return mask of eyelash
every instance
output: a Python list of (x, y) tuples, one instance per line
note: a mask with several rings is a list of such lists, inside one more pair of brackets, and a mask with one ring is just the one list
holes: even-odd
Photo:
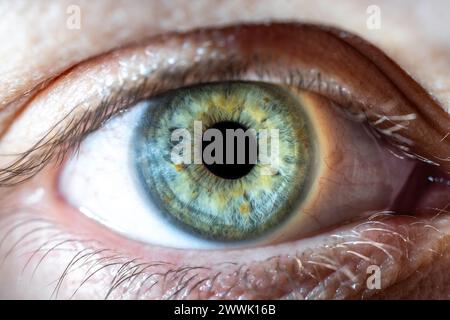
[[(27, 151), (21, 154), (12, 164), (5, 168), (0, 170), (0, 186), (12, 186), (26, 181), (35, 175), (50, 162), (54, 160), (57, 165), (61, 163), (69, 152), (76, 152), (80, 144), (87, 135), (98, 129), (106, 122), (118, 113), (126, 111), (128, 107), (142, 100), (152, 97), (155, 93), (159, 93), (158, 85), (149, 90), (146, 85), (146, 79), (133, 90), (124, 91), (120, 89), (104, 98), (100, 104), (92, 108), (95, 111), (89, 111), (85, 113), (78, 119), (72, 119), (63, 131), (55, 133), (55, 137), (46, 141), (46, 139), (61, 123), (69, 118), (76, 108), (52, 127), (40, 141)], [(238, 71), (232, 71), (227, 75), (221, 75), (226, 79), (241, 79)], [(162, 78), (167, 79), (173, 78), (179, 80), (188, 78), (188, 74), (171, 74), (170, 77), (164, 76)], [(286, 81), (291, 81), (286, 85), (293, 85), (294, 74), (291, 70), (289, 77)], [(180, 82), (177, 87), (182, 87), (190, 82)], [(203, 78), (196, 81), (204, 83), (209, 81), (203, 77)], [(319, 74), (316, 79), (321, 79)], [(141, 94), (146, 91), (150, 93)], [(33, 154), (37, 152), (36, 156)]]
[[(37, 142), (32, 148), (21, 154), (12, 164), (5, 168), (0, 170), (0, 187), (14, 186), (30, 179), (35, 175), (50, 162), (54, 160), (56, 164), (61, 164), (69, 152), (77, 152), (79, 146), (86, 136), (100, 128), (106, 122), (120, 112), (125, 112), (129, 106), (132, 106), (142, 100), (150, 98), (160, 91), (157, 86), (149, 90), (146, 87), (146, 80), (145, 80), (133, 90), (124, 91), (120, 89), (104, 98), (100, 104), (92, 108), (95, 111), (89, 111), (85, 113), (78, 119), (71, 119), (68, 125), (65, 126), (63, 130), (54, 134), (54, 138), (46, 140), (60, 124), (69, 118), (76, 108), (53, 126), (42, 139)], [(295, 76), (295, 74), (301, 75), (300, 70), (296, 73), (291, 70), (289, 76), (284, 84), (291, 85), (300, 85), (294, 79), (298, 78), (302, 79), (302, 76)], [(242, 79), (238, 71), (233, 71), (226, 75), (222, 75), (223, 79), (232, 80)], [(188, 78), (186, 74), (171, 74), (170, 77), (164, 76), (163, 78), (185, 79)], [(207, 83), (209, 79), (202, 78), (197, 80), (200, 83)], [(174, 90), (185, 85), (189, 84), (189, 82), (181, 82)], [(307, 90), (315, 81), (311, 80), (310, 84), (302, 87)], [(320, 74), (316, 74), (316, 80), (320, 82)], [(151, 91), (144, 95), (145, 91)], [(263, 74), (259, 75), (263, 78)]]
[[(27, 181), (35, 175), (51, 161), (55, 161), (56, 164), (60, 164), (69, 152), (76, 152), (80, 144), (87, 135), (100, 127), (113, 116), (119, 112), (124, 110), (124, 106), (132, 105), (143, 98), (138, 94), (143, 86), (131, 91), (125, 93), (119, 90), (116, 94), (112, 94), (105, 98), (98, 106), (93, 108), (94, 111), (89, 111), (83, 114), (77, 119), (71, 119), (68, 124), (59, 132), (54, 132), (59, 126), (62, 123), (69, 118), (76, 109), (74, 109), (63, 118), (56, 123), (32, 148), (21, 154), (12, 164), (5, 168), (0, 170), (0, 186), (12, 186)], [(53, 138), (46, 140), (52, 133), (55, 133)]]
[[(280, 82), (284, 84), (318, 92), (326, 97), (338, 97), (339, 102), (344, 101), (347, 111), (361, 121), (367, 122), (377, 136), (386, 140), (404, 156), (416, 159), (436, 165), (440, 164), (426, 157), (410, 151), (409, 146), (405, 146), (391, 136), (383, 134), (373, 125), (385, 116), (389, 123), (389, 117), (379, 113), (368, 114), (366, 110), (371, 110), (369, 106), (354, 106), (365, 102), (353, 98), (352, 93), (345, 89), (341, 84), (327, 82), (320, 71), (310, 72), (296, 68), (276, 72), (265, 67), (264, 59), (255, 54), (249, 60), (253, 61), (253, 67), (244, 62), (235, 55), (231, 55), (226, 58), (226, 64), (221, 60), (209, 59), (193, 62), (186, 68), (175, 67), (159, 70), (158, 82), (145, 78), (131, 89), (127, 89), (123, 86), (108, 94), (99, 104), (77, 118), (73, 117), (65, 127), (61, 129), (60, 124), (70, 118), (76, 107), (49, 130), (46, 135), (27, 151), (19, 155), (17, 159), (7, 167), (0, 170), (0, 186), (12, 186), (26, 181), (34, 176), (51, 161), (61, 164), (69, 152), (76, 152), (79, 145), (88, 134), (94, 131), (116, 114), (124, 111), (129, 107), (141, 100), (146, 99), (169, 89), (174, 89), (195, 83), (231, 80), (242, 80), (247, 77), (249, 71), (255, 72), (260, 81), (274, 77)], [(428, 105), (433, 102), (413, 80), (409, 78), (401, 69), (392, 70), (394, 63), (375, 48), (367, 44), (358, 38), (341, 33), (339, 38), (353, 49), (361, 53), (363, 45), (373, 61), (378, 62), (377, 66), (382, 72), (386, 70), (395, 76), (393, 82), (396, 86), (404, 77), (409, 81), (409, 85), (400, 85), (410, 93), (413, 89), (419, 91), (412, 97), (426, 101)], [(319, 30), (337, 37), (338, 30), (330, 28), (305, 25), (297, 25), (298, 28), (310, 28), (315, 31)], [(224, 34), (255, 28), (259, 26), (246, 25), (235, 28), (221, 29)], [(208, 31), (200, 30), (187, 35), (175, 34), (171, 37), (204, 36)], [(282, 24), (275, 24), (266, 28), (288, 28), (293, 26)], [(156, 38), (155, 42), (170, 39), (170, 34), (168, 37)], [(380, 67), (381, 63), (386, 63), (387, 67)], [(211, 75), (209, 70), (216, 70)], [(378, 106), (379, 110), (384, 107)]]

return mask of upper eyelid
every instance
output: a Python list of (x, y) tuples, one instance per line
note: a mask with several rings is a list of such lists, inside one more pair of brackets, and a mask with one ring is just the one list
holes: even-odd
[[(67, 116), (66, 120), (71, 120), (71, 126), (60, 128), (56, 124), (54, 128), (59, 134), (68, 133), (64, 140), (58, 135), (39, 141), (10, 166), (0, 172), (0, 184), (7, 185), (13, 173), (21, 172), (21, 178), (28, 178), (22, 169), (28, 170), (30, 176), (42, 166), (40, 156), (45, 155), (48, 160), (48, 149), (54, 151), (59, 148), (63, 151), (78, 143), (85, 134), (93, 130), (114, 113), (142, 99), (162, 91), (198, 82), (221, 80), (270, 80), (274, 79), (322, 94), (334, 101), (364, 115), (374, 122), (383, 112), (382, 99), (390, 95), (389, 99), (400, 104), (399, 113), (418, 112), (425, 122), (433, 121), (435, 133), (433, 139), (440, 138), (447, 132), (448, 115), (426, 92), (398, 66), (377, 49), (361, 39), (337, 29), (312, 25), (279, 23), (270, 25), (247, 25), (204, 30), (198, 30), (182, 34), (177, 33), (155, 37), (146, 44), (118, 50), (81, 64), (61, 78), (63, 89), (70, 88), (64, 81), (69, 79), (74, 89), (84, 75), (95, 76), (92, 70), (101, 71), (111, 65), (118, 70), (127, 70), (130, 74), (123, 76), (124, 82), (95, 103), (91, 103), (88, 107), (73, 106), (73, 113), (78, 119)], [(344, 63), (349, 56), (353, 57), (355, 67), (360, 66), (360, 70), (371, 72), (376, 84), (385, 89), (387, 95), (380, 97), (373, 96), (378, 89), (373, 83), (365, 87), (356, 82), (364, 78), (359, 75), (347, 75), (337, 63)], [(317, 41), (322, 41), (321, 45), (330, 47), (332, 43), (335, 47), (338, 58), (331, 56), (318, 59), (307, 55), (317, 49)], [(147, 51), (151, 54), (159, 55), (160, 64), (152, 71), (152, 58), (142, 63)], [(306, 52), (294, 52), (294, 40), (301, 43), (304, 47), (297, 47)], [(33, 156), (33, 171), (27, 168), (27, 160)], [(121, 62), (131, 66), (137, 70), (120, 69)], [(179, 58), (178, 64), (169, 57), (161, 57), (165, 53)], [(338, 71), (337, 79), (329, 72), (330, 68)], [(283, 71), (278, 64), (283, 64), (293, 68)], [(446, 158), (445, 154), (433, 154), (438, 157), (435, 163), (439, 164), (439, 156)], [(184, 51), (184, 59), (180, 59), (179, 50)], [(141, 64), (133, 64), (133, 59), (138, 59)], [(57, 86), (61, 81), (57, 81), (51, 88)], [(372, 110), (378, 110), (378, 113), (370, 114)], [(426, 107), (423, 112), (418, 106)], [(273, 45), (269, 49), (263, 46)], [(147, 70), (140, 70), (144, 66)]]

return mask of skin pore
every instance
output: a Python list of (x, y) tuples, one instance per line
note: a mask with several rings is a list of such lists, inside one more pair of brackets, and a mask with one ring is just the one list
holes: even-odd
[[(62, 274), (69, 263), (98, 258), (90, 267), (95, 270), (102, 266), (98, 259), (123, 266), (128, 272), (114, 271), (96, 272), (89, 280), (92, 285), (82, 287), (75, 297), (90, 298), (103, 298), (105, 293), (94, 287), (106, 277), (115, 277), (113, 283), (120, 288), (120, 280), (149, 270), (166, 274), (165, 285), (138, 296), (145, 298), (167, 298), (178, 293), (180, 282), (195, 276), (195, 283), (183, 297), (260, 298), (359, 298), (371, 297), (392, 298), (450, 298), (450, 283), (446, 271), (450, 264), (448, 256), (448, 234), (450, 227), (444, 214), (436, 218), (417, 221), (410, 217), (383, 220), (369, 230), (366, 224), (358, 223), (350, 228), (366, 234), (357, 241), (370, 241), (387, 244), (389, 256), (377, 248), (360, 248), (354, 239), (340, 243), (351, 243), (345, 247), (334, 247), (332, 252), (314, 244), (317, 239), (307, 239), (302, 242), (285, 244), (275, 252), (280, 257), (273, 260), (273, 251), (246, 252), (232, 251), (221, 257), (214, 268), (215, 273), (197, 266), (189, 266), (190, 270), (179, 269), (194, 257), (199, 260), (207, 260), (208, 254), (170, 252), (165, 254), (161, 248), (152, 249), (122, 238), (88, 221), (72, 218), (78, 214), (64, 207), (65, 217), (56, 216), (63, 207), (58, 200), (50, 199), (44, 204), (45, 195), (40, 198), (39, 210), (49, 212), (49, 216), (40, 218), (58, 221), (64, 228), (43, 222), (21, 231), (22, 235), (37, 229), (51, 229), (61, 242), (72, 240), (67, 249), (70, 253), (51, 254), (51, 260), (42, 259), (35, 277), (31, 276), (40, 260), (34, 261), (32, 254), (24, 253), (25, 257), (18, 257), (10, 252), (11, 245), (0, 245), (0, 298), (69, 298), (89, 272), (81, 267), (73, 271), (69, 281), (59, 283), (55, 292), (54, 274)], [(0, 64), (0, 125), (1, 133), (15, 119), (29, 92), (46, 85), (46, 81), (87, 59), (160, 33), (242, 22), (257, 22), (273, 20), (310, 22), (331, 25), (356, 33), (377, 46), (392, 58), (437, 99), (445, 110), (450, 110), (450, 33), (449, 4), (444, 1), (416, 1), (414, 7), (407, 1), (340, 1), (338, 5), (329, 1), (221, 1), (217, 2), (205, 1), (61, 1), (11, 1), (1, 3), (0, 40), (0, 55), (5, 63)], [(374, 293), (361, 288), (367, 275), (365, 266), (374, 262), (383, 266), (386, 274), (383, 289)], [(81, 28), (73, 30), (66, 28), (67, 16), (66, 10), (69, 5), (78, 5), (81, 9)], [(6, 230), (26, 220), (3, 207), (0, 213), (4, 218), (0, 235), (3, 240)], [(367, 29), (367, 6), (377, 4), (381, 10), (381, 29)], [(53, 183), (44, 177), (54, 177), (53, 168), (46, 168), (37, 179), (29, 182), (22, 188), (47, 187)], [(131, 289), (111, 292), (112, 298), (133, 298), (143, 293), (137, 287), (142, 279), (135, 282)], [(15, 196), (1, 190), (3, 198), (16, 205), (28, 198), (10, 200)], [(171, 267), (158, 262), (162, 255), (175, 264)], [(347, 237), (345, 230), (334, 230), (326, 234)], [(244, 272), (221, 265), (230, 262), (242, 267)], [(264, 287), (271, 287), (273, 296), (261, 295)], [(373, 229), (381, 226), (390, 232), (390, 237)], [(348, 282), (358, 284), (355, 291), (350, 291)], [(84, 230), (69, 236), (65, 235), (68, 230)], [(12, 245), (21, 238), (19, 233), (10, 241)], [(403, 227), (405, 223), (413, 226), (406, 231)], [(134, 257), (144, 257), (140, 265)], [(276, 275), (270, 274), (269, 269), (278, 271)], [(364, 257), (371, 257), (372, 261), (364, 261)], [(393, 260), (397, 261), (396, 266), (389, 265)], [(108, 245), (93, 243), (100, 240)], [(28, 268), (23, 267), (30, 260)], [(45, 233), (40, 237), (50, 237)], [(40, 244), (46, 242), (39, 238)]]

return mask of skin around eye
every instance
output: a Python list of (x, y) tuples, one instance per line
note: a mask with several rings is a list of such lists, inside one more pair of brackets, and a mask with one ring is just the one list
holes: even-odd
[[(441, 252), (445, 252), (445, 238), (449, 231), (446, 214), (403, 217), (384, 212), (333, 228), (302, 240), (293, 240), (272, 245), (226, 250), (178, 250), (152, 245), (148, 234), (127, 233), (140, 226), (148, 231), (145, 224), (129, 223), (131, 210), (117, 210), (128, 204), (116, 200), (125, 198), (125, 191), (134, 190), (135, 184), (127, 185), (110, 174), (120, 172), (111, 160), (121, 155), (116, 152), (130, 141), (119, 142), (137, 121), (132, 121), (120, 132), (118, 118), (123, 120), (139, 107), (120, 114), (103, 127), (90, 126), (71, 115), (96, 110), (99, 115), (106, 110), (98, 108), (104, 93), (120, 78), (125, 87), (135, 87), (141, 71), (145, 71), (157, 61), (146, 56), (140, 61), (139, 50), (129, 48), (82, 64), (64, 75), (36, 97), (0, 145), (3, 152), (13, 146), (19, 152), (37, 137), (41, 138), (56, 121), (67, 116), (60, 124), (61, 128), (77, 123), (69, 128), (100, 128), (85, 139), (79, 153), (78, 164), (110, 146), (113, 152), (103, 154), (106, 161), (98, 168), (89, 160), (82, 166), (73, 168), (84, 172), (76, 187), (91, 198), (78, 198), (90, 208), (95, 202), (110, 219), (116, 215), (118, 220), (108, 222), (86, 210), (94, 219), (86, 219), (74, 210), (77, 198), (68, 206), (65, 200), (55, 189), (61, 163), (47, 160), (44, 170), (34, 172), (37, 176), (20, 187), (11, 188), (14, 197), (2, 197), (3, 208), (15, 207), (14, 199), (21, 199), (22, 220), (16, 215), (1, 221), (1, 229), (4, 234), (3, 249), (10, 259), (14, 252), (16, 258), (2, 275), (6, 288), (13, 288), (18, 269), (35, 274), (35, 285), (45, 291), (46, 296), (66, 297), (135, 298), (337, 298), (372, 297), (386, 293), (365, 288), (367, 266), (379, 265), (383, 276), (382, 290), (387, 289), (399, 282), (413, 279), (424, 266), (435, 265)], [(330, 101), (338, 102), (336, 95), (323, 89), (326, 81), (311, 83), (312, 91), (321, 92), (327, 99), (305, 93), (299, 96), (314, 121), (314, 127), (322, 129), (318, 138), (324, 151), (330, 149), (321, 168), (323, 174), (332, 174), (315, 186), (322, 191), (310, 205), (309, 217), (312, 230), (327, 223), (345, 221), (364, 211), (361, 200), (372, 196), (378, 184), (381, 195), (387, 195), (386, 180), (380, 181), (382, 174), (362, 175), (346, 171), (357, 163), (366, 169), (382, 171), (387, 157), (377, 158), (378, 148), (370, 158), (363, 142), (368, 136), (339, 118), (330, 106)], [(216, 76), (222, 64), (231, 57), (218, 54), (229, 51), (237, 43), (243, 44), (244, 50), (239, 50), (242, 64), (234, 76), (240, 80), (254, 80), (259, 76), (277, 83), (290, 77), (280, 69), (300, 61), (285, 55), (294, 41), (282, 32), (305, 36), (304, 29), (269, 28), (275, 37), (266, 37), (267, 29), (261, 27), (260, 32), (252, 32), (246, 26), (226, 31), (214, 29), (151, 40), (145, 47), (160, 53), (168, 63), (159, 65), (169, 80), (189, 79), (180, 83), (172, 82), (174, 88), (197, 83), (202, 72), (190, 65), (189, 70), (197, 70), (196, 77), (186, 71), (181, 78), (176, 70), (164, 67), (172, 64), (167, 51), (179, 57), (200, 47), (217, 53), (218, 63), (208, 64), (210, 73)], [(368, 89), (366, 97), (353, 105), (353, 110), (372, 110), (380, 116), (374, 122), (391, 125), (412, 112), (419, 116), (408, 124), (408, 138), (414, 138), (414, 127), (422, 134), (433, 124), (432, 117), (436, 104), (421, 94), (406, 102), (398, 97), (401, 75), (396, 68), (381, 73), (383, 63), (378, 58), (368, 64), (377, 69), (368, 88), (378, 87), (378, 93)], [(340, 69), (340, 82), (352, 84), (344, 88), (341, 102), (349, 102), (347, 92), (363, 93), (356, 78)], [(360, 61), (348, 57), (364, 56), (364, 49), (357, 54), (346, 46), (347, 59), (360, 67), (351, 69), (357, 75), (362, 69), (364, 78), (375, 69), (362, 67)], [(251, 70), (245, 62), (252, 52), (262, 52), (265, 59), (250, 57), (259, 62), (277, 61)], [(392, 107), (391, 112), (379, 108), (387, 91), (405, 108)], [(447, 122), (445, 117), (438, 118), (436, 128), (422, 138), (433, 140)], [(90, 193), (94, 187), (103, 192), (107, 188), (116, 192), (106, 199), (100, 199), (100, 193)], [(232, 35), (238, 42), (229, 43), (227, 50), (216, 50), (227, 38), (223, 35)], [(395, 179), (405, 167), (393, 165), (387, 179)], [(158, 89), (144, 90), (146, 95), (166, 92), (168, 83), (162, 83)], [(363, 179), (361, 184), (347, 185), (337, 183), (349, 177)], [(116, 233), (93, 222), (95, 219), (113, 228), (118, 225), (123, 228)], [(420, 105), (428, 106), (428, 123), (421, 118)], [(445, 154), (445, 142), (438, 153), (423, 153), (429, 158)], [(39, 130), (25, 130), (34, 121), (41, 123)], [(439, 201), (448, 201), (448, 189), (443, 188)], [(110, 125), (118, 131), (109, 130), (110, 139), (101, 139)], [(359, 199), (353, 205), (345, 206), (350, 196)], [(426, 205), (436, 204), (436, 197), (427, 197)], [(99, 183), (91, 177), (102, 177), (110, 184)], [(415, 145), (431, 151), (420, 139)], [(354, 149), (359, 151), (352, 157), (342, 157)], [(36, 221), (35, 211), (40, 213), (45, 221)], [(334, 64), (332, 68), (320, 69), (330, 76), (329, 70), (340, 66)], [(53, 106), (56, 112), (50, 115), (45, 109)], [(109, 103), (120, 95), (107, 95)], [(41, 158), (36, 157), (33, 166), (39, 167)], [(414, 92), (409, 79), (403, 84)], [(239, 80), (228, 74), (222, 80)], [(123, 234), (146, 243), (128, 240)], [(348, 139), (355, 142), (349, 146), (342, 143)], [(305, 70), (315, 69), (304, 61)], [(442, 171), (432, 180), (441, 181)], [(124, 176), (129, 172), (129, 167), (122, 167)], [(130, 100), (124, 99), (122, 105), (130, 106)], [(54, 265), (58, 270), (50, 270), (45, 265)], [(320, 211), (322, 220), (312, 214)], [(192, 47), (182, 45), (187, 39)], [(191, 60), (181, 58), (181, 65)], [(396, 81), (388, 81), (394, 75), (398, 76)], [(180, 283), (179, 278), (193, 280)], [(174, 277), (158, 277), (174, 273)], [(156, 77), (146, 80), (153, 84)], [(371, 58), (379, 56), (377, 50)], [(432, 182), (441, 187), (446, 184)], [(214, 80), (204, 77), (201, 81)], [(57, 283), (55, 288), (48, 283)]]
[[(297, 239), (344, 221), (368, 216), (376, 212), (390, 210), (414, 166), (414, 162), (396, 158), (372, 136), (362, 124), (356, 122), (341, 112), (327, 100), (307, 93), (264, 83), (233, 82), (200, 85), (171, 91), (130, 109), (93, 134), (81, 144), (79, 152), (63, 166), (59, 184), (63, 197), (74, 207), (94, 219), (131, 238), (162, 246), (180, 248), (227, 248), (239, 246), (252, 246)], [(240, 122), (250, 129), (279, 129), (279, 163), (257, 164), (246, 174), (235, 179), (228, 179), (209, 172), (204, 162), (174, 163), (171, 157), (174, 146), (171, 133), (184, 127), (195, 137), (195, 121), (202, 122), (205, 128), (227, 121)], [(196, 152), (202, 151), (189, 148), (189, 159), (194, 160)], [(242, 213), (242, 200), (252, 206)], [(267, 165), (276, 165), (275, 172), (267, 170)], [(336, 214), (337, 205), (345, 209)]]
[[(193, 31), (154, 37), (142, 44), (120, 49), (85, 62), (72, 69), (44, 90), (38, 92), (3, 137), (0, 146), (0, 153), (7, 155), (0, 160), (0, 166), (9, 169), (1, 172), (0, 183), (6, 186), (25, 180), (46, 164), (38, 159), (42, 156), (49, 161), (71, 147), (66, 141), (81, 141), (84, 135), (97, 128), (110, 116), (143, 99), (168, 90), (204, 82), (238, 80), (253, 80), (287, 84), (323, 95), (344, 109), (368, 122), (378, 133), (401, 149), (402, 155), (412, 159), (417, 159), (446, 169), (450, 162), (446, 161), (448, 154), (444, 147), (450, 140), (446, 139), (448, 115), (433, 98), (398, 66), (382, 52), (358, 37), (329, 27), (305, 24), (274, 23), (269, 25), (245, 25)], [(54, 113), (45, 112), (52, 105)], [(19, 170), (23, 173), (19, 177), (13, 173)], [(414, 121), (414, 131), (409, 127)], [(337, 52), (327, 56), (326, 52)], [(370, 75), (370, 83), (365, 75)], [(70, 136), (62, 139), (61, 135)], [(33, 126), (29, 123), (40, 123)]]

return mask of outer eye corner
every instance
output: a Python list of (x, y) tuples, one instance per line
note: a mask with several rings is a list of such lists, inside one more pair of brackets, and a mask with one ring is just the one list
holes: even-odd
[[(248, 25), (237, 28), (224, 28), (189, 32), (165, 38), (152, 44), (119, 51), (98, 60), (113, 65), (130, 58), (129, 79), (120, 77), (128, 91), (119, 86), (112, 97), (129, 101), (128, 93), (137, 95), (133, 101), (146, 100), (105, 123), (105, 127), (115, 126), (116, 134), (107, 133), (105, 142), (103, 127), (83, 140), (80, 151), (107, 160), (108, 165), (96, 165), (85, 159), (70, 160), (67, 165), (72, 171), (70, 179), (65, 168), (60, 180), (65, 196), (73, 207), (85, 207), (83, 197), (87, 197), (92, 211), (108, 214), (111, 223), (128, 235), (150, 243), (161, 243), (162, 237), (149, 238), (149, 225), (159, 231), (167, 229), (166, 236), (171, 232), (187, 239), (181, 247), (222, 247), (246, 240), (264, 244), (294, 239), (351, 218), (361, 211), (368, 212), (389, 208), (412, 169), (410, 163), (401, 165), (376, 148), (373, 138), (361, 129), (361, 125), (343, 117), (330, 103), (350, 112), (365, 112), (368, 104), (377, 105), (384, 90), (397, 102), (404, 102), (385, 70), (398, 77), (396, 69), (379, 67), (381, 53), (376, 51), (366, 58), (361, 49), (320, 26), (275, 24), (270, 26)], [(196, 138), (193, 128), (197, 119), (208, 132), (207, 142), (187, 153), (193, 162), (197, 154), (206, 152), (214, 162), (217, 135), (226, 136), (227, 129), (246, 131), (250, 129), (278, 129), (281, 159), (277, 166), (246, 163), (231, 170), (215, 163), (197, 164), (198, 171), (185, 163), (174, 163), (171, 152), (161, 152), (183, 146), (180, 139), (170, 140), (174, 131), (188, 128), (186, 137)], [(223, 47), (211, 40), (208, 53), (221, 52), (216, 61), (209, 61), (206, 54), (190, 68), (189, 61), (196, 43), (200, 45), (209, 34), (225, 36), (234, 34), (233, 46), (245, 43), (241, 56), (234, 56), (229, 65), (224, 63), (227, 57)], [(362, 98), (360, 71), (349, 74), (341, 64), (342, 55), (331, 56), (329, 61), (318, 55), (324, 40), (356, 59), (355, 69), (374, 73), (375, 86), (367, 86), (367, 97)], [(164, 40), (180, 49), (179, 56), (188, 66), (179, 67), (167, 62), (163, 55), (152, 55), (151, 60), (146, 52), (150, 49), (156, 52), (164, 51)], [(228, 181), (246, 181), (258, 175), (263, 177), (255, 183), (247, 183), (248, 188), (237, 193)], [(203, 182), (221, 178), (228, 189), (213, 193), (215, 183)], [(159, 66), (152, 72), (144, 75), (137, 72), (143, 64)], [(172, 105), (185, 106), (170, 114), (158, 105)], [(168, 207), (176, 205), (178, 197), (185, 197), (178, 204), (178, 215), (169, 214)], [(290, 51), (280, 51), (274, 44), (287, 45), (296, 39)], [(152, 217), (141, 208), (148, 205), (160, 214)], [(197, 208), (208, 209), (217, 215), (200, 214), (193, 215)], [(194, 187), (180, 180), (183, 174), (195, 180)], [(261, 65), (252, 67), (249, 60), (256, 55)], [(284, 187), (276, 188), (276, 178), (286, 179)], [(274, 216), (284, 207), (289, 207), (283, 218)], [(75, 69), (73, 75), (82, 77), (86, 68)], [(265, 135), (256, 131), (255, 136), (245, 137), (256, 141)], [(103, 71), (90, 64), (89, 75)], [(124, 164), (140, 167), (132, 174), (125, 174), (130, 168)], [(292, 180), (296, 187), (308, 185), (308, 189), (292, 191)], [(92, 114), (108, 113), (101, 109), (93, 106)], [(127, 177), (121, 182), (114, 173), (124, 173)], [(349, 98), (361, 98), (354, 103), (344, 105)], [(251, 236), (239, 235), (239, 228), (245, 229)], [(364, 69), (369, 59), (373, 59), (371, 70)], [(156, 188), (163, 179), (167, 189)], [(164, 245), (178, 247), (180, 243), (174, 241)], [(278, 194), (286, 201), (275, 204)], [(269, 30), (275, 36), (266, 38), (265, 30)], [(268, 168), (268, 175), (254, 174)], [(104, 195), (107, 199), (96, 198), (91, 194)], [(262, 210), (254, 198), (262, 199)], [(266, 229), (256, 222), (267, 221)], [(135, 195), (124, 201), (130, 190)], [(279, 60), (273, 61), (274, 52), (279, 54)], [(230, 66), (231, 71), (222, 73), (225, 66)], [(123, 222), (123, 212), (127, 213), (128, 221)], [(155, 166), (160, 161), (166, 161), (167, 165)], [(339, 95), (341, 88), (345, 88), (346, 95)], [(193, 46), (181, 45), (189, 40)], [(143, 84), (133, 91), (135, 83)], [(306, 45), (308, 50), (295, 50)], [(415, 105), (402, 105), (409, 110)], [(133, 149), (126, 154), (119, 151)], [(143, 189), (136, 193), (136, 185)], [(121, 125), (119, 119), (130, 125)], [(132, 149), (131, 145), (145, 147)], [(264, 79), (268, 83), (255, 81)]]
[[(93, 155), (104, 148), (108, 149), (106, 158), (114, 159), (110, 164), (102, 166), (103, 176), (98, 174), (88, 157), (71, 163), (76, 173), (62, 179), (62, 184), (69, 202), (76, 206), (92, 206), (91, 211), (109, 213), (101, 219), (130, 237), (155, 245), (186, 248), (222, 248), (263, 244), (292, 240), (338, 222), (342, 218), (350, 218), (356, 215), (356, 210), (349, 210), (344, 217), (334, 215), (330, 203), (348, 205), (361, 201), (368, 211), (385, 208), (393, 196), (381, 195), (384, 184), (376, 175), (387, 173), (384, 168), (366, 170), (367, 176), (345, 177), (353, 172), (352, 162), (362, 165), (367, 155), (380, 162), (383, 158), (359, 124), (350, 122), (323, 97), (267, 83), (235, 81), (201, 84), (170, 91), (131, 108), (111, 122), (116, 132), (107, 127), (105, 132), (95, 134), (82, 144), (81, 149)], [(358, 186), (370, 182), (378, 196), (367, 201), (367, 192), (359, 191), (353, 202), (348, 197), (357, 190)], [(333, 160), (338, 150), (343, 158), (346, 147), (347, 160), (336, 165), (334, 171), (323, 163), (324, 155)], [(102, 179), (109, 182), (108, 190), (116, 190), (112, 198), (84, 198), (83, 193), (108, 194), (102, 187)], [(325, 179), (354, 183), (356, 187), (341, 186), (333, 190), (329, 183), (323, 186)], [(352, 149), (344, 144), (354, 138), (360, 145)], [(85, 176), (98, 177), (90, 180), (90, 186), (83, 181)], [(130, 211), (127, 222), (120, 215)], [(343, 142), (335, 136), (339, 131)], [(400, 186), (390, 182), (396, 190)], [(302, 213), (313, 212), (314, 217)], [(342, 193), (336, 197), (335, 190)], [(407, 167), (402, 174), (409, 173)]]

